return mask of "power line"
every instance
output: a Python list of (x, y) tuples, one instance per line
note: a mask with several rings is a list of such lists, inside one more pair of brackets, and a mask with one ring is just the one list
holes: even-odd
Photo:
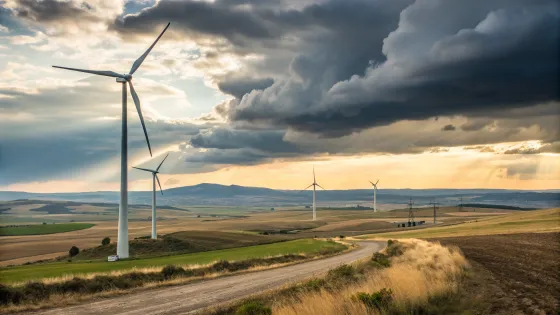
[(435, 201), (437, 200), (434, 198), (432, 202), (429, 204), (433, 205), (433, 214), (434, 226), (436, 223), (436, 209), (440, 208), (438, 207), (439, 203)]
[(413, 225), (415, 221), (413, 209), (412, 207), (414, 202), (413, 203), (412, 198), (410, 198), (408, 205), (409, 206), (408, 221), (408, 226), (412, 226)]

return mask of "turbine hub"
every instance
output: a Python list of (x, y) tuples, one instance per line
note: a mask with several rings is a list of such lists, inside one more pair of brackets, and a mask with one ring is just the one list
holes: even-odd
[(127, 81), (131, 81), (132, 77), (132, 75), (131, 74), (128, 74), (124, 75), (124, 77)]

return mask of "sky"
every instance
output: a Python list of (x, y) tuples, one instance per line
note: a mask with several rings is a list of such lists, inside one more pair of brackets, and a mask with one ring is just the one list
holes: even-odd
[[(164, 189), (201, 183), (230, 184), (299, 190), (311, 183), (313, 167), (319, 183), (327, 189), (367, 188), (370, 180), (380, 179), (379, 188), (467, 188), (560, 189), (560, 100), (559, 83), (560, 3), (556, 0), (199, 0), (170, 1), (138, 0), (0, 0), (0, 190), (40, 192), (119, 190), (121, 99), (121, 86), (111, 78), (55, 69), (52, 65), (127, 73), (134, 61), (149, 47), (169, 21), (170, 27), (132, 78), (139, 97), (154, 157), (150, 156), (132, 98), (128, 97), (129, 166), (154, 167), (169, 153), (160, 175)], [(130, 169), (129, 186), (130, 190), (151, 190), (151, 174)]]

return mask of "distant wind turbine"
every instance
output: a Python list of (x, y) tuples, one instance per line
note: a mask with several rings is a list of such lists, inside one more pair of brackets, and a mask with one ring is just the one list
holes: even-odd
[(169, 22), (164, 29), (154, 42), (133, 64), (128, 74), (121, 74), (111, 71), (104, 71), (90, 70), (53, 66), (57, 68), (116, 78), (117, 82), (122, 84), (122, 120), (121, 143), (121, 172), (120, 195), (118, 231), (117, 248), (117, 255), (121, 258), (129, 258), (128, 230), (128, 188), (127, 173), (128, 169), (127, 156), (127, 82), (130, 87), (130, 91), (136, 107), (145, 136), (150, 154), (152, 156), (151, 148), (141, 109), (139, 98), (133, 87), (132, 80), (132, 76), (141, 65), (155, 45), (170, 25)]
[(161, 167), (166, 158), (168, 157), (169, 153), (168, 153), (156, 169), (157, 170), (153, 170), (137, 167), (133, 167), (133, 168), (144, 171), (151, 172), (153, 177), (153, 181), (152, 202), (152, 234), (151, 238), (153, 239), (157, 239), (156, 226), (156, 179), (159, 186), (162, 196), (163, 194), (161, 184), (157, 175), (158, 174)]
[(310, 185), (301, 191), (300, 192), (304, 191), (310, 187), (314, 186), (313, 187), (313, 219), (315, 222), (316, 218), (316, 186), (317, 186), (324, 190), (324, 188), (319, 185), (316, 181), (314, 169), (313, 167), (313, 178), (314, 182)]
[(377, 185), (379, 181), (378, 179), (377, 181), (374, 185), (374, 183), (370, 181), (370, 182), (374, 188), (374, 212), (377, 212), (376, 205), (376, 197), (377, 189)]

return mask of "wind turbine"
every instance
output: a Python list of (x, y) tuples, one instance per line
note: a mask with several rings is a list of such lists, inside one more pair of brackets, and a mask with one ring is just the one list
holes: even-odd
[(159, 186), (162, 196), (163, 194), (161, 184), (157, 175), (159, 172), (159, 170), (166, 158), (168, 157), (169, 153), (168, 153), (156, 169), (157, 170), (153, 170), (137, 167), (133, 167), (133, 168), (144, 171), (151, 172), (153, 177), (153, 181), (152, 202), (152, 234), (151, 238), (153, 239), (157, 239), (156, 226), (156, 179)]
[(377, 188), (377, 184), (379, 181), (378, 179), (377, 181), (374, 185), (374, 183), (370, 181), (370, 182), (374, 188), (374, 212), (377, 212), (376, 205), (376, 198)]
[(116, 82), (122, 83), (122, 120), (121, 143), (121, 173), (120, 196), (118, 230), (117, 249), (117, 255), (121, 258), (129, 258), (128, 230), (128, 197), (127, 174), (128, 169), (127, 156), (127, 82), (130, 87), (130, 91), (136, 107), (145, 136), (150, 154), (152, 156), (151, 148), (141, 109), (139, 98), (133, 87), (132, 80), (132, 76), (141, 65), (155, 45), (170, 25), (169, 22), (164, 29), (154, 42), (133, 64), (128, 74), (121, 74), (111, 71), (105, 71), (89, 70), (55, 66), (52, 67), (68, 70), (75, 71), (116, 78)]
[(301, 191), (300, 192), (304, 191), (310, 187), (314, 186), (313, 187), (313, 219), (315, 222), (316, 218), (316, 186), (317, 186), (324, 190), (324, 188), (319, 185), (316, 181), (314, 169), (313, 167), (313, 176), (314, 182), (310, 185)]

